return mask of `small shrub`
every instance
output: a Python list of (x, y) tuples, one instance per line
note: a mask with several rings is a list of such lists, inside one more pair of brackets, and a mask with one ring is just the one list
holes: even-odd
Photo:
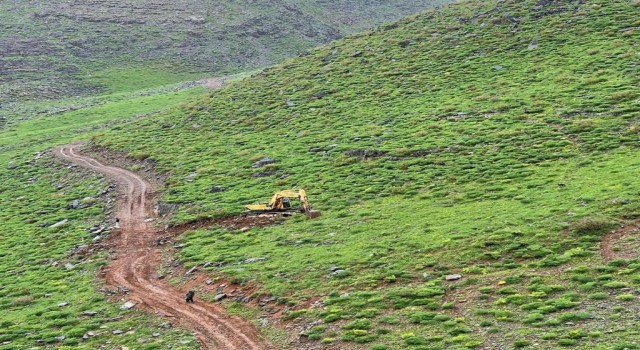
[(386, 350), (388, 349), (387, 346), (381, 344), (378, 344), (371, 346), (370, 350)]
[(603, 300), (608, 298), (608, 294), (603, 292), (596, 292), (598, 293), (593, 293), (588, 295), (588, 298), (594, 300)]
[(360, 319), (352, 321), (346, 324), (343, 328), (347, 330), (367, 330), (371, 328), (371, 321), (367, 319)]
[(572, 230), (577, 234), (582, 235), (598, 233), (602, 233), (612, 227), (614, 225), (610, 222), (604, 221), (596, 218), (590, 217), (585, 217), (572, 224)]
[(563, 338), (558, 341), (558, 344), (562, 346), (572, 346), (577, 344), (577, 340), (573, 339)]
[(514, 341), (514, 347), (517, 348), (522, 348), (531, 345), (531, 342), (527, 340), (518, 340)]
[(617, 295), (616, 299), (622, 301), (632, 301), (636, 299), (636, 298), (634, 295), (630, 294), (622, 294), (618, 296)]
[(405, 344), (411, 346), (421, 345), (425, 345), (429, 343), (428, 342), (424, 337), (416, 336), (411, 336), (413, 337), (408, 337), (404, 338)]
[(627, 287), (627, 284), (623, 282), (617, 281), (612, 281), (603, 285), (603, 287), (611, 289), (619, 289)]
[(500, 294), (504, 294), (507, 295), (512, 294), (516, 294), (517, 292), (517, 290), (515, 288), (511, 287), (505, 287), (498, 290), (499, 295)]

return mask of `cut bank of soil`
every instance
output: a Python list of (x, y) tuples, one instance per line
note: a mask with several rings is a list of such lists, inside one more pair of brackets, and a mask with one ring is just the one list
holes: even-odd
[(228, 315), (221, 306), (198, 300), (194, 303), (187, 304), (183, 298), (184, 292), (159, 279), (156, 271), (161, 262), (161, 247), (154, 243), (163, 232), (156, 231), (150, 223), (154, 220), (152, 206), (152, 187), (144, 179), (126, 170), (105, 165), (91, 158), (81, 155), (78, 150), (78, 145), (57, 147), (54, 154), (63, 159), (103, 174), (116, 183), (121, 196), (117, 206), (117, 216), (119, 220), (120, 230), (114, 231), (111, 238), (114, 251), (111, 261), (104, 271), (104, 277), (108, 285), (115, 288), (124, 288), (129, 291), (128, 299), (148, 309), (171, 319), (171, 321), (196, 333), (204, 349), (236, 350), (270, 350), (274, 348), (260, 336), (253, 326), (241, 318)]
[(630, 225), (611, 232), (604, 236), (600, 244), (600, 252), (603, 258), (607, 260), (620, 259), (634, 259), (640, 257), (637, 247), (637, 241), (639, 241), (640, 227), (636, 225)]

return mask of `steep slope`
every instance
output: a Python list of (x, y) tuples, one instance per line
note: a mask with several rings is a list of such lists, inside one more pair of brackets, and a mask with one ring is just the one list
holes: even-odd
[(12, 103), (47, 98), (57, 98), (144, 88), (207, 76), (219, 76), (268, 65), (317, 45), (337, 38), (356, 29), (368, 27), (446, 2), (442, 0), (376, 1), (357, 2), (349, 1), (314, 2), (304, 0), (257, 2), (228, 1), (204, 2), (178, 2), (162, 0), (128, 1), (106, 1), (78, 0), (56, 3), (38, 0), (24, 1), (3, 1), (0, 7), (0, 113), (9, 111)]
[[(243, 204), (265, 199), (278, 188), (304, 187), (324, 216), (311, 222), (298, 217), (278, 226), (241, 232), (215, 229), (196, 231), (186, 237), (180, 258), (189, 266), (209, 262), (208, 269), (237, 283), (257, 283), (280, 302), (287, 318), (295, 318), (312, 343), (308, 347), (361, 348), (357, 343), (378, 342), (373, 348), (491, 348), (537, 346), (548, 349), (559, 345), (598, 349), (639, 347), (639, 337), (633, 326), (640, 275), (637, 255), (600, 255), (598, 243), (604, 234), (618, 225), (630, 225), (617, 244), (618, 252), (634, 245), (634, 219), (640, 215), (639, 152), (640, 95), (638, 1), (601, 1), (528, 0), (467, 2), (444, 8), (336, 42), (179, 107), (174, 112), (118, 128), (95, 139), (95, 146), (127, 151), (132, 157), (157, 161), (158, 170), (171, 173), (163, 201), (179, 206), (174, 222), (240, 212)], [(267, 156), (278, 161), (263, 167), (251, 167), (258, 160)], [(443, 280), (447, 274), (464, 275), (457, 283)]]

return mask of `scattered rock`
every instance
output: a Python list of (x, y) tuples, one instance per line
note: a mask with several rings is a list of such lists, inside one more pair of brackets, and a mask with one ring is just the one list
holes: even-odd
[(502, 70), (504, 67), (500, 65), (496, 65), (492, 67), (496, 70)]
[(187, 276), (192, 274), (196, 271), (198, 270), (198, 266), (197, 265), (187, 271), (185, 274), (186, 276), (187, 274)]
[(453, 274), (451, 275), (446, 275), (445, 278), (446, 281), (453, 281), (458, 280), (462, 278), (462, 275), (458, 274)]
[(97, 315), (97, 312), (93, 311), (85, 311), (80, 314), (83, 316), (93, 316)]
[(67, 302), (61, 302), (63, 303), (59, 303), (58, 306), (59, 307), (64, 307), (70, 304)]
[(64, 225), (70, 221), (68, 219), (64, 219), (64, 220), (58, 222), (54, 224), (49, 226), (49, 228), (55, 228), (60, 227)]
[(259, 178), (268, 177), (274, 175), (274, 172), (266, 171), (260, 171), (252, 174), (252, 178)]
[(102, 239), (102, 236), (100, 235), (98, 235), (96, 236), (92, 239), (93, 244), (94, 243)]
[(45, 293), (44, 296), (46, 297), (50, 297), (54, 295), (51, 293)]
[(226, 188), (219, 186), (214, 186), (210, 188), (209, 192), (212, 193), (216, 193), (223, 192), (227, 189)]
[(533, 50), (538, 48), (538, 38), (534, 37), (528, 46), (528, 50)]
[(115, 330), (111, 332), (113, 333), (111, 334), (117, 335), (125, 333), (121, 330)]
[(128, 310), (133, 308), (136, 304), (132, 302), (128, 301), (119, 308), (122, 310)]
[(153, 333), (152, 336), (154, 337), (158, 337), (162, 334), (158, 333)]
[(250, 258), (243, 261), (243, 263), (252, 263), (262, 261), (264, 261), (268, 259), (265, 257), (259, 257), (257, 258)]
[(198, 175), (197, 172), (194, 172), (182, 178), (187, 182), (190, 182), (194, 180), (197, 176)]
[(332, 266), (334, 267), (330, 267), (329, 270), (330, 272), (334, 272), (338, 270), (341, 270), (341, 268), (336, 266)]
[(54, 338), (56, 339), (56, 340), (60, 342), (64, 341), (66, 338), (65, 336), (59, 336)]
[(72, 201), (68, 204), (67, 209), (78, 209), (80, 206), (80, 201), (76, 199)]
[(64, 265), (65, 269), (70, 270), (74, 269), (75, 267), (74, 265), (70, 263), (67, 263)]
[(276, 163), (277, 161), (277, 160), (269, 158), (270, 157), (266, 157), (254, 163), (251, 167), (253, 168), (257, 168), (262, 167), (268, 164)]
[(354, 57), (358, 57), (362, 56), (363, 52), (361, 51), (357, 51), (353, 53), (349, 56)]
[(212, 285), (214, 282), (211, 280), (207, 280), (204, 282), (208, 285)]
[(385, 152), (380, 150), (370, 149), (371, 150), (363, 149), (356, 149), (354, 150), (347, 151), (343, 154), (348, 157), (357, 157), (365, 159), (370, 158), (377, 158), (381, 157), (385, 155)]
[(222, 300), (223, 299), (227, 298), (227, 294), (223, 293), (221, 294), (219, 294), (214, 297), (214, 301), (218, 302)]
[(285, 102), (286, 105), (290, 107), (296, 105), (289, 99), (288, 98)]

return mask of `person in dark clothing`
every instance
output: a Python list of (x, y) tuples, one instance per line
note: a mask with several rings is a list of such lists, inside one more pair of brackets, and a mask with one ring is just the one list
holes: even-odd
[(195, 292), (191, 290), (189, 290), (185, 297), (186, 297), (186, 301), (187, 303), (191, 302), (192, 303), (194, 302), (193, 297), (194, 299)]

